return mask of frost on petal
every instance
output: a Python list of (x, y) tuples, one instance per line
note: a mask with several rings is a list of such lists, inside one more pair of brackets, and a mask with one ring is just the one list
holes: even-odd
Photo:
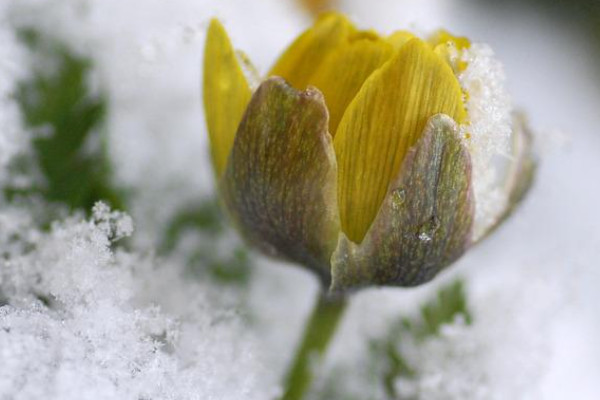
[(504, 169), (511, 153), (512, 117), (512, 105), (511, 100), (505, 89), (505, 77), (502, 64), (498, 61), (490, 47), (483, 44), (473, 44), (470, 48), (463, 50), (462, 59), (469, 65), (459, 76), (461, 86), (468, 94), (466, 105), (469, 116), (469, 123), (460, 127), (464, 135), (467, 139), (473, 165), (473, 187), (476, 207), (473, 233), (475, 242), (482, 237), (489, 228), (495, 224), (507, 206), (508, 194), (502, 189)]

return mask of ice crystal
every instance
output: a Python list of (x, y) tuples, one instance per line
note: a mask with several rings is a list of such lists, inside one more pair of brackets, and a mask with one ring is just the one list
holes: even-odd
[(40, 231), (25, 211), (14, 207), (0, 211), (0, 245), (6, 255), (0, 263), (0, 284), (4, 305), (0, 307), (0, 355), (3, 367), (0, 373), (0, 398), (21, 399), (50, 398), (54, 399), (175, 398), (203, 399), (213, 397), (225, 399), (249, 398), (264, 399), (270, 387), (258, 385), (263, 368), (254, 355), (253, 340), (244, 330), (241, 317), (211, 302), (209, 291), (200, 282), (190, 281), (173, 265), (158, 266), (154, 259), (127, 252), (111, 250), (111, 245), (118, 237), (132, 233), (129, 216), (111, 211), (99, 202), (90, 221), (76, 216), (54, 223), (49, 232)]
[(460, 83), (467, 94), (466, 106), (469, 114), (469, 123), (461, 128), (467, 139), (473, 163), (473, 187), (475, 199), (474, 240), (479, 239), (489, 227), (493, 225), (507, 205), (508, 195), (502, 189), (502, 165), (510, 155), (510, 140), (512, 132), (512, 116), (513, 106), (505, 87), (505, 77), (502, 64), (496, 58), (493, 51), (488, 45), (475, 43), (469, 49), (465, 49), (460, 57), (469, 65), (459, 76)]

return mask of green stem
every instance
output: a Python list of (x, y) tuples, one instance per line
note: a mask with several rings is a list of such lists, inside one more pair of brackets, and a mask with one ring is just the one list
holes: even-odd
[(320, 358), (325, 352), (335, 332), (342, 315), (346, 307), (347, 302), (345, 298), (341, 296), (338, 297), (330, 296), (322, 291), (319, 298), (305, 329), (304, 336), (287, 376), (284, 384), (285, 392), (281, 400), (301, 400), (306, 392), (309, 388), (313, 378), (311, 367), (312, 362), (315, 356)]

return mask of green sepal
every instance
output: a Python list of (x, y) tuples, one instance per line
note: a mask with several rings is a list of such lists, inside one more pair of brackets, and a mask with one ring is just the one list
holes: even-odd
[(471, 163), (470, 156), (459, 134), (457, 124), (448, 116), (439, 114), (430, 118), (420, 140), (408, 152), (398, 176), (391, 185), (380, 210), (361, 244), (354, 243), (342, 234), (337, 248), (332, 257), (332, 292), (340, 292), (369, 285), (415, 286), (429, 281), (441, 270), (462, 255), (471, 243), (474, 205), (471, 181)]
[(331, 137), (328, 131), (328, 112), (322, 95), (315, 87), (299, 92), (279, 77), (272, 77), (262, 83), (252, 97), (237, 132), (225, 173), (221, 182), (226, 206), (239, 229), (247, 240), (268, 254), (278, 256), (304, 265), (317, 272), (325, 285), (330, 285), (330, 257), (336, 245), (339, 231), (339, 219), (337, 205), (337, 167)]

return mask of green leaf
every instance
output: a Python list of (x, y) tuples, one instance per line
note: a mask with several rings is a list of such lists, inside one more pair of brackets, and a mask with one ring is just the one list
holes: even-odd
[[(250, 280), (252, 268), (252, 261), (245, 247), (228, 236), (224, 217), (217, 198), (209, 198), (189, 207), (185, 207), (171, 219), (167, 226), (159, 251), (161, 255), (166, 256), (174, 252), (184, 235), (191, 232), (201, 235), (197, 245), (191, 253), (186, 256), (187, 267), (190, 274), (201, 279), (207, 277), (220, 284), (243, 286)], [(229, 247), (225, 254), (216, 250), (225, 246)]]
[[(105, 120), (107, 104), (103, 96), (92, 91), (87, 82), (91, 66), (91, 61), (74, 54), (62, 44), (49, 41), (33, 30), (21, 32), (21, 37), (35, 57), (42, 57), (44, 66), (52, 65), (56, 68), (34, 67), (33, 73), (29, 79), (20, 83), (16, 96), (24, 116), (27, 127), (34, 131), (45, 133), (33, 139), (33, 160), (35, 167), (43, 176), (43, 181), (26, 188), (7, 187), (5, 191), (10, 199), (14, 195), (40, 194), (49, 201), (61, 203), (72, 209), (90, 210), (96, 201), (103, 200), (115, 208), (124, 209), (125, 194), (112, 183), (112, 172), (102, 128)], [(31, 172), (32, 166), (23, 168), (23, 160), (15, 162), (14, 168)]]
[(208, 268), (211, 276), (217, 282), (225, 284), (242, 285), (247, 283), (251, 275), (250, 260), (247, 251), (241, 247), (236, 247), (231, 256), (225, 259), (216, 260), (209, 264)]
[(167, 228), (161, 245), (160, 252), (164, 254), (173, 251), (182, 235), (188, 230), (196, 230), (212, 234), (221, 234), (224, 228), (222, 212), (216, 199), (207, 199), (194, 206), (185, 208), (175, 215), (171, 220)]
[(354, 399), (355, 393), (350, 392), (347, 388), (346, 380), (350, 379), (358, 373), (366, 378), (360, 382), (363, 387), (364, 393), (371, 393), (369, 397), (362, 396), (363, 400), (387, 399), (391, 400), (402, 399), (419, 399), (418, 395), (414, 397), (402, 397), (398, 390), (399, 380), (410, 380), (415, 378), (419, 373), (418, 369), (413, 366), (405, 354), (407, 346), (421, 346), (429, 339), (437, 337), (443, 326), (452, 323), (458, 318), (462, 318), (467, 325), (471, 324), (472, 318), (469, 311), (463, 280), (457, 280), (439, 289), (433, 297), (423, 304), (413, 316), (399, 316), (391, 322), (388, 329), (368, 341), (369, 350), (367, 362), (352, 365), (338, 364), (329, 369), (320, 386), (320, 390), (311, 397), (319, 400), (342, 399)]
[(442, 326), (453, 322), (457, 316), (462, 316), (467, 324), (471, 324), (472, 318), (468, 310), (466, 296), (464, 290), (464, 283), (459, 280), (447, 286), (441, 288), (434, 299), (422, 306), (420, 313), (420, 318), (411, 321), (412, 333), (416, 338), (422, 341), (438, 334)]
[(444, 325), (454, 322), (457, 317), (462, 317), (469, 326), (472, 322), (472, 318), (468, 309), (463, 280), (457, 280), (439, 290), (435, 297), (422, 306), (419, 313), (413, 317), (399, 319), (384, 336), (374, 339), (370, 342), (373, 365), (379, 375), (380, 382), (389, 398), (394, 399), (398, 397), (395, 383), (401, 377), (409, 379), (414, 376), (417, 372), (404, 357), (399, 346), (403, 340), (412, 339), (410, 342), (418, 346), (427, 339), (437, 336)]

